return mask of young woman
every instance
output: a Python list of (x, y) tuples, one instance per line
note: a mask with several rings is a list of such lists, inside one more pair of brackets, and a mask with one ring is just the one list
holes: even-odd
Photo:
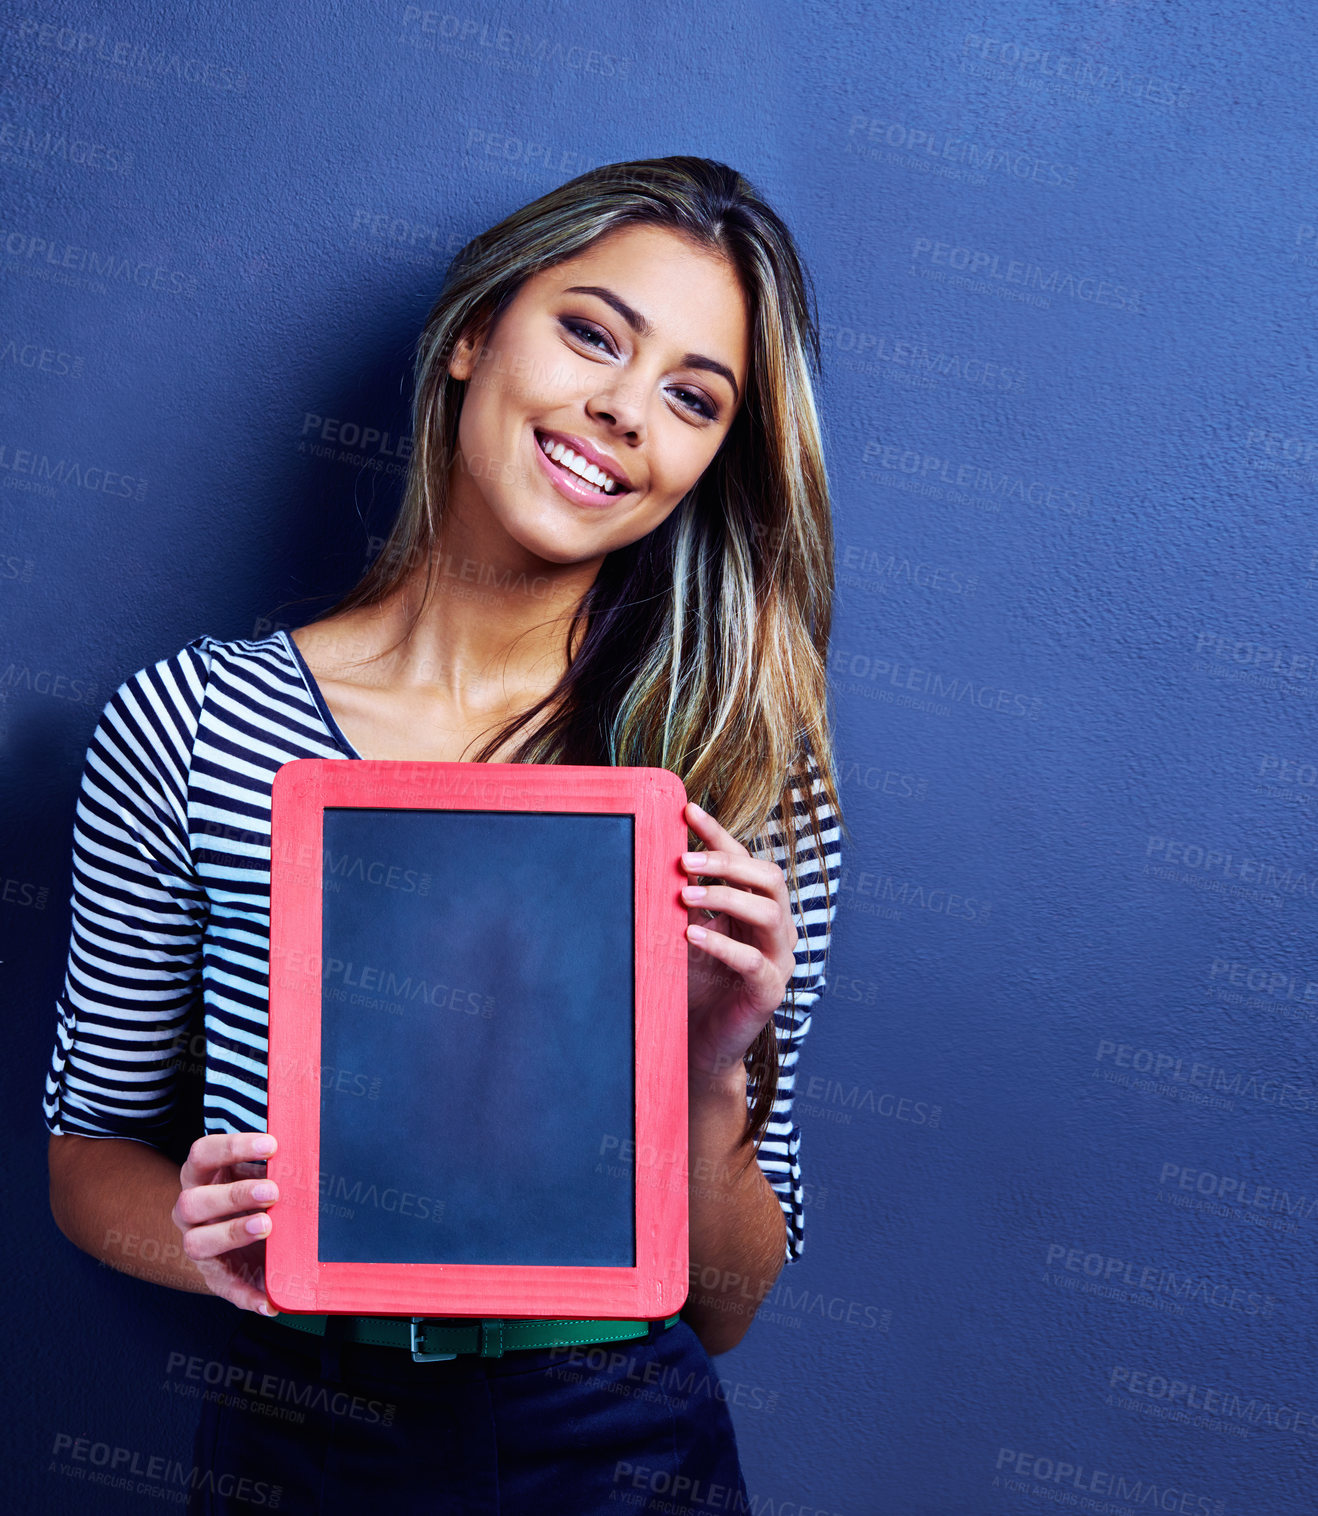
[[(734, 1347), (802, 1240), (803, 1186), (791, 1106), (796, 1060), (821, 988), (834, 913), (841, 821), (824, 697), (833, 585), (830, 508), (811, 378), (820, 358), (805, 276), (787, 229), (742, 176), (714, 160), (673, 157), (604, 166), (553, 190), (471, 242), (455, 260), (418, 344), (410, 476), (393, 534), (359, 585), (316, 622), (253, 641), (202, 637), (124, 682), (106, 705), (88, 751), (74, 830), (74, 923), (46, 1099), (54, 1217), (71, 1241), (116, 1268), (181, 1289), (219, 1295), (244, 1311), (227, 1360), (242, 1394), (208, 1394), (198, 1429), (191, 1510), (359, 1511), (374, 1497), (392, 1511), (592, 1512), (606, 1508), (747, 1510), (731, 1421), (707, 1356)], [(480, 1334), (451, 1361), (416, 1363), (398, 1333), (403, 1318), (281, 1318), (264, 1292), (264, 1240), (279, 1223), (278, 1193), (262, 1171), (281, 1134), (265, 1132), (270, 783), (281, 764), (302, 757), (653, 765), (677, 772), (690, 794), (689, 910), (690, 1296), (676, 1322), (521, 1324), (494, 1357)], [(205, 1048), (200, 1111), (187, 1098), (188, 1051)]]

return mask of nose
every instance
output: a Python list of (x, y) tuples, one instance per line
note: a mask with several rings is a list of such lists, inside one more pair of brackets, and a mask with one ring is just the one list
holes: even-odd
[(612, 429), (625, 435), (629, 440), (640, 441), (644, 435), (644, 406), (634, 388), (619, 385), (602, 389), (587, 402), (588, 413), (594, 418)]

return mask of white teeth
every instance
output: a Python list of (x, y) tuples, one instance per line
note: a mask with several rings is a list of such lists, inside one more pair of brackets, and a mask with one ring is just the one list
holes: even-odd
[(589, 463), (559, 442), (541, 438), (538, 443), (547, 456), (605, 493), (615, 493), (622, 487), (596, 466)]

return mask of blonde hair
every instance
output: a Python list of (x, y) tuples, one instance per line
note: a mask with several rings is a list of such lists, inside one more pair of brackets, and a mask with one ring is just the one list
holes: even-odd
[[(732, 263), (750, 300), (752, 327), (746, 395), (714, 460), (666, 520), (643, 539), (609, 554), (567, 627), (568, 667), (553, 691), (491, 736), (475, 759), (484, 762), (527, 723), (544, 715), (510, 761), (664, 767), (679, 775), (692, 797), (757, 856), (769, 856), (767, 828), (781, 824), (789, 885), (798, 888), (798, 859), (792, 843), (798, 815), (809, 814), (813, 857), (831, 901), (817, 796), (826, 797), (842, 823), (826, 704), (826, 660), (835, 583), (830, 505), (811, 375), (820, 368), (818, 333), (809, 282), (787, 228), (742, 175), (714, 159), (676, 156), (601, 166), (549, 191), (466, 244), (451, 265), (417, 344), (413, 406), (414, 443), (401, 510), (379, 556), (327, 616), (382, 602), (423, 562), (427, 577), (416, 615), (430, 593), (465, 384), (448, 375), (448, 362), (461, 336), (489, 332), (526, 278), (579, 254), (608, 233), (637, 222), (666, 227)], [(759, 1143), (771, 1114), (781, 1064), (772, 1016), (746, 1055), (751, 1095), (744, 1141)]]

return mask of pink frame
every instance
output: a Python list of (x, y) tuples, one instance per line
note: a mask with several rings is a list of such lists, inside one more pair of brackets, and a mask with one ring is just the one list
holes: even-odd
[[(679, 1310), (688, 1293), (687, 1092), (687, 911), (679, 892), (688, 879), (679, 861), (687, 845), (684, 786), (675, 774), (660, 768), (300, 758), (278, 769), (272, 791), (268, 1125), (281, 1144), (267, 1165), (281, 1196), (269, 1209), (273, 1225), (266, 1246), (266, 1289), (278, 1308), (297, 1313), (498, 1317), (662, 1318)], [(319, 1261), (318, 1250), (320, 1086), (304, 1070), (320, 1068), (322, 839), (325, 807), (353, 807), (618, 813), (635, 816), (635, 1267), (398, 1264)]]

